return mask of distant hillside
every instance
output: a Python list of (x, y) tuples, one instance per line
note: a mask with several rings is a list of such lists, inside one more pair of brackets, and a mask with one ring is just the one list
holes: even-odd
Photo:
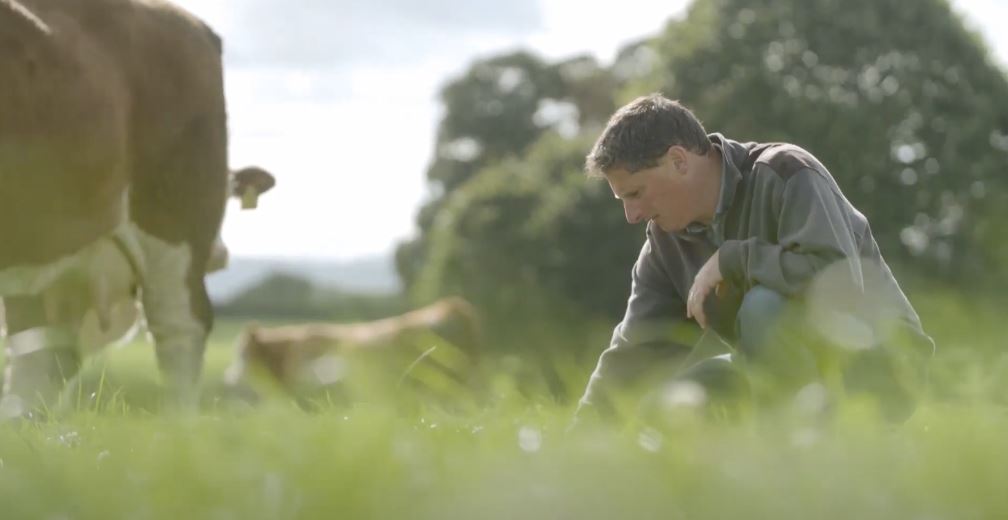
[(326, 260), (275, 259), (253, 258), (231, 258), (227, 269), (213, 274), (207, 277), (208, 291), (213, 302), (221, 303), (236, 295), (241, 291), (259, 283), (270, 274), (278, 272), (288, 273), (310, 281), (315, 285), (341, 289), (346, 291), (379, 294), (391, 294), (400, 290), (400, 284), (391, 256), (377, 256), (344, 261)]

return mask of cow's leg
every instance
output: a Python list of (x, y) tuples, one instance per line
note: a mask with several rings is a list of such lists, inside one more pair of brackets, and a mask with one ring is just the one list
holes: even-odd
[(159, 6), (155, 16), (138, 21), (141, 25), (150, 21), (150, 31), (166, 30), (152, 42), (141, 42), (130, 48), (130, 59), (140, 59), (159, 74), (131, 76), (132, 95), (130, 220), (136, 224), (144, 251), (145, 263), (142, 298), (149, 328), (154, 337), (159, 365), (168, 388), (183, 403), (195, 402), (206, 337), (212, 324), (211, 308), (203, 280), (212, 245), (218, 233), (224, 213), (228, 177), (227, 154), (227, 129), (219, 39), (206, 26), (181, 17), (168, 26)]
[(223, 217), (227, 176), (223, 111), (198, 116), (185, 130), (174, 137), (179, 140), (166, 148), (167, 155), (158, 155), (137, 163), (130, 199), (131, 214), (145, 259), (144, 277), (141, 282), (142, 299), (149, 330), (153, 334), (159, 367), (170, 395), (182, 406), (194, 405), (198, 397), (198, 387), (206, 338), (212, 325), (212, 311), (204, 282), (205, 269)]
[(75, 329), (67, 325), (47, 325), (45, 312), (41, 297), (33, 296), (5, 297), (5, 305), (8, 334), (5, 345), (6, 363), (0, 417), (30, 416), (44, 409), (51, 409), (56, 405), (61, 390), (67, 381), (75, 377), (80, 368), (81, 360)]
[(142, 299), (148, 327), (154, 339), (157, 362), (170, 398), (183, 407), (195, 406), (199, 393), (199, 382), (206, 339), (212, 324), (211, 310), (203, 279), (201, 266), (205, 263), (206, 255), (194, 255), (189, 243), (172, 244), (140, 231), (141, 240), (146, 258), (146, 275), (143, 282)]

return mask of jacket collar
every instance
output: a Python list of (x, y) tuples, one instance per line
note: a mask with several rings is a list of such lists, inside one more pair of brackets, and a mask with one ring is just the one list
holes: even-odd
[(731, 205), (738, 185), (742, 178), (742, 174), (738, 166), (744, 164), (749, 152), (744, 144), (725, 138), (721, 133), (713, 133), (708, 136), (714, 145), (722, 155), (722, 172), (719, 198), (715, 213), (715, 222), (721, 219)]
[(744, 163), (747, 156), (747, 148), (740, 143), (726, 138), (721, 133), (712, 133), (707, 135), (722, 157), (721, 179), (719, 195), (714, 218), (710, 226), (699, 223), (692, 223), (680, 234), (692, 238), (698, 238), (710, 233), (710, 237), (717, 245), (724, 241), (724, 216), (730, 207), (739, 183), (742, 177), (737, 165)]

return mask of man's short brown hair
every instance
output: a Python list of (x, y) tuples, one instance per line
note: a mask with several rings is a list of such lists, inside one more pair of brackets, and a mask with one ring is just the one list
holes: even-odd
[(712, 144), (702, 124), (690, 110), (677, 101), (671, 100), (658, 93), (654, 93), (636, 99), (616, 111), (586, 158), (585, 170), (588, 175), (602, 175), (616, 168), (622, 168), (631, 173), (656, 166), (659, 158), (673, 145), (682, 146), (695, 153), (704, 154), (710, 151)]

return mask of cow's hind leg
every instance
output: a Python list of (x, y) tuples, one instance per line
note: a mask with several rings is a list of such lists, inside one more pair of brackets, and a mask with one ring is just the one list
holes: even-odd
[(149, 330), (153, 336), (158, 366), (167, 390), (167, 397), (173, 401), (172, 405), (187, 407), (195, 405), (199, 394), (199, 384), (206, 339), (212, 324), (210, 304), (201, 275), (195, 274), (193, 263), (201, 261), (193, 257), (191, 244), (186, 243), (172, 244), (152, 235), (140, 232), (141, 242), (146, 258), (146, 270), (142, 286), (142, 300)]
[(228, 178), (226, 120), (219, 39), (206, 27), (186, 16), (168, 17), (159, 6), (151, 17), (137, 21), (157, 36), (152, 42), (140, 43), (131, 50), (158, 73), (131, 77), (133, 98), (130, 218), (138, 228), (147, 265), (141, 285), (148, 326), (154, 337), (159, 366), (172, 395), (186, 405), (195, 403), (206, 337), (212, 324), (210, 303), (203, 280), (212, 244), (219, 230), (224, 210)]
[(204, 282), (205, 271), (212, 245), (219, 231), (224, 210), (227, 175), (224, 113), (222, 109), (198, 115), (158, 153), (137, 163), (130, 197), (131, 215), (144, 255), (144, 272), (141, 282), (143, 304), (148, 327), (154, 338), (158, 364), (170, 396), (185, 407), (196, 404), (206, 339), (212, 325), (212, 311)]

